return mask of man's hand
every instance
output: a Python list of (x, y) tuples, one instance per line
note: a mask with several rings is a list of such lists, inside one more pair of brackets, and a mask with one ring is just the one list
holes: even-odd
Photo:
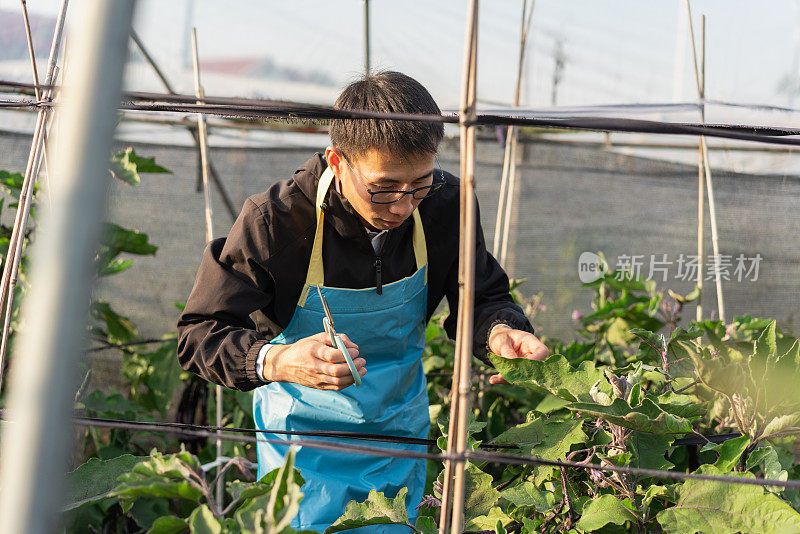
[[(505, 325), (498, 325), (492, 329), (488, 344), (491, 351), (499, 356), (511, 359), (516, 358), (523, 358), (542, 361), (550, 355), (550, 350), (534, 335), (528, 332), (513, 329)], [(509, 384), (499, 373), (490, 377), (490, 384)]]
[[(264, 365), (264, 378), (270, 381), (289, 382), (324, 390), (340, 390), (353, 384), (354, 380), (341, 352), (332, 346), (328, 334), (322, 332), (288, 345), (274, 345), (266, 353)], [(357, 370), (362, 378), (366, 373), (365, 360), (358, 357), (359, 353), (358, 346), (343, 334), (339, 334), (347, 347)]]

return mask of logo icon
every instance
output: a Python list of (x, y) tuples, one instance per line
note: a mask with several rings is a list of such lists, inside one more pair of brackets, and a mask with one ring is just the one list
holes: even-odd
[(582, 283), (590, 283), (602, 277), (607, 271), (607, 266), (604, 260), (597, 254), (590, 252), (584, 252), (579, 256), (578, 269), (578, 275)]

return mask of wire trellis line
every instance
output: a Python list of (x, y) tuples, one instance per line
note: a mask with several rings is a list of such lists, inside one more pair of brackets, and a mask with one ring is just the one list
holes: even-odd
[[(116, 419), (76, 416), (76, 421), (122, 422), (171, 428), (211, 431), (220, 431), (234, 433), (267, 433), (294, 436), (321, 437), (374, 441), (399, 444), (409, 444), (433, 446), (437, 446), (437, 439), (417, 438), (403, 436), (339, 431), (296, 431), (235, 427), (213, 426), (174, 422), (152, 421), (125, 421)], [(739, 432), (714, 435), (698, 435), (673, 441), (672, 446), (680, 446), (703, 445), (707, 443), (720, 443), (742, 436)], [(515, 449), (515, 446), (488, 442), (479, 446), (486, 449)], [(0, 410), (0, 418), (4, 417), (3, 410)]]
[[(163, 338), (141, 340), (116, 344), (110, 343), (98, 346), (87, 348), (85, 352), (93, 352), (133, 346), (137, 346), (175, 341), (179, 338), (174, 336)], [(99, 338), (98, 341), (102, 341)]]
[(502, 464), (551, 466), (573, 469), (592, 470), (676, 480), (696, 480), (725, 483), (800, 490), (800, 480), (777, 480), (758, 478), (745, 478), (632, 467), (623, 467), (562, 460), (549, 460), (529, 455), (517, 455), (476, 451), (467, 451), (463, 455), (365, 446), (326, 442), (322, 440), (294, 439), (282, 439), (246, 436), (235, 436), (207, 431), (176, 427), (166, 429), (162, 426), (149, 423), (113, 420), (99, 420), (91, 418), (75, 418), (75, 423), (80, 426), (127, 429), (137, 431), (166, 432), (179, 434), (189, 437), (227, 440), (255, 444), (260, 441), (278, 445), (293, 445), (323, 450), (330, 450), (375, 456), (443, 461), (463, 461), (467, 460)]
[[(401, 120), (431, 122), (458, 123), (458, 117), (453, 115), (441, 115), (340, 110), (332, 107), (286, 101), (233, 98), (207, 97), (200, 99), (183, 95), (135, 92), (125, 95), (132, 100), (121, 103), (120, 109), (134, 111), (197, 113), (233, 118), (258, 119), (275, 118), (293, 120), (367, 119)], [(749, 125), (694, 123), (675, 123), (635, 119), (604, 117), (540, 118), (516, 116), (511, 108), (507, 114), (478, 114), (466, 126), (483, 125), (508, 125), (577, 130), (675, 135), (707, 136), (785, 145), (800, 145), (800, 139), (789, 137), (800, 135), (800, 129), (794, 128)], [(53, 106), (50, 101), (20, 100), (14, 101), (0, 101), (0, 106), (29, 107)]]

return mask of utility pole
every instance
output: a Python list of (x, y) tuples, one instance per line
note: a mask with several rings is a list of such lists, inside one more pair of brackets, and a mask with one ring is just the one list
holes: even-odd
[(551, 104), (556, 106), (558, 86), (561, 80), (563, 70), (565, 65), (566, 57), (564, 52), (563, 39), (559, 38), (556, 42), (554, 56), (555, 63), (554, 65), (553, 80), (551, 98)]
[(369, 0), (363, 0), (364, 30), (364, 68), (365, 76), (369, 75), (371, 70), (370, 65), (370, 27), (369, 4)]

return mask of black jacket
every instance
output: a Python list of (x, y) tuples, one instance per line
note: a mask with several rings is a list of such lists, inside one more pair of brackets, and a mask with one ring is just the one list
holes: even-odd
[[(256, 359), (260, 348), (288, 325), (305, 282), (315, 230), (315, 194), (319, 179), (327, 164), (321, 154), (315, 154), (291, 179), (274, 184), (267, 191), (247, 199), (227, 238), (214, 240), (206, 248), (187, 305), (178, 322), (178, 359), (182, 367), (214, 383), (238, 390), (250, 390), (264, 384), (256, 372)], [(358, 289), (378, 286), (376, 263), (380, 263), (381, 283), (386, 284), (413, 274), (416, 269), (412, 245), (412, 217), (388, 233), (379, 256), (375, 254), (363, 224), (347, 200), (331, 187), (326, 198), (323, 255), (326, 285)], [(431, 317), (441, 300), (446, 296), (451, 312), (443, 324), (451, 339), (455, 336), (458, 284), (459, 190), (457, 178), (445, 172), (446, 183), (436, 194), (422, 201), (418, 207), (425, 232), (429, 265), (427, 319)], [(532, 327), (520, 308), (510, 298), (507, 275), (487, 250), (478, 217), (476, 257), (474, 328), (474, 354), (486, 362), (488, 331), (497, 322), (532, 332)]]

